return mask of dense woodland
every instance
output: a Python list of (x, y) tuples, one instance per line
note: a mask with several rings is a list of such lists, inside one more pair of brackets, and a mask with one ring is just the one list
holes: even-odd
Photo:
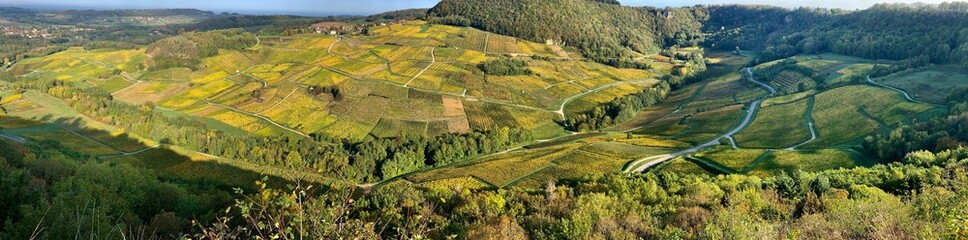
[(618, 67), (648, 68), (646, 63), (635, 60), (631, 51), (646, 53), (656, 53), (667, 47), (675, 45), (686, 47), (699, 44), (703, 36), (700, 30), (699, 20), (705, 18), (705, 10), (698, 8), (670, 8), (664, 9), (637, 7), (626, 7), (597, 1), (581, 0), (519, 0), (515, 1), (493, 0), (445, 0), (430, 10), (427, 17), (430, 22), (463, 26), (469, 26), (501, 34), (509, 35), (539, 42), (551, 42), (559, 45), (578, 48), (586, 58)]
[(956, 63), (968, 66), (968, 13), (968, 3), (954, 2), (937, 4), (878, 4), (868, 9), (857, 11), (801, 8), (795, 10), (758, 6), (709, 6), (710, 17), (704, 28), (712, 34), (705, 44), (717, 49), (732, 50), (739, 48), (745, 50), (764, 50), (756, 61), (764, 62), (804, 53), (808, 54), (829, 52), (872, 59), (905, 60), (927, 57), (930, 63), (941, 64)]

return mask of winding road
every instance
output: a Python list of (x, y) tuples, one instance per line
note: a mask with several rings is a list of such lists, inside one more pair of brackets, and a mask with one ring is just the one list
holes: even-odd
[(751, 70), (751, 68), (746, 68), (746, 70), (749, 75), (749, 80), (754, 83), (759, 85), (765, 88), (770, 92), (769, 96), (773, 96), (777, 94), (778, 92), (777, 90), (768, 84), (761, 82), (757, 81), (753, 78), (753, 74)]
[[(750, 103), (744, 119), (736, 126), (724, 134), (700, 145), (673, 153), (665, 155), (653, 156), (648, 157), (637, 160), (627, 166), (635, 168), (633, 169), (626, 169), (625, 172), (643, 172), (648, 169), (670, 160), (698, 152), (704, 149), (712, 147), (720, 144), (720, 140), (725, 138), (730, 140), (732, 147), (737, 148), (732, 136), (744, 129), (750, 124), (753, 119), (756, 112), (763, 100), (759, 99)], [(777, 90), (765, 83), (757, 81), (753, 78), (753, 74), (750, 68), (746, 68), (750, 81), (763, 87), (770, 92), (769, 96), (773, 96), (777, 94)], [(641, 164), (647, 160), (648, 162)]]
[(817, 139), (816, 129), (815, 128), (814, 123), (812, 121), (808, 123), (808, 126), (811, 134), (811, 138), (808, 140), (798, 144), (785, 149), (783, 150), (792, 151), (815, 140)]
[(870, 77), (871, 76), (866, 76), (866, 78), (867, 82), (873, 85), (874, 85), (888, 89), (899, 92), (903, 95), (905, 99), (911, 102), (925, 104), (933, 105), (937, 105), (939, 104), (935, 104), (921, 101), (914, 99), (905, 91), (901, 89), (897, 88), (887, 85), (873, 81)]
[[(636, 166), (634, 169), (626, 170), (626, 172), (642, 172), (650, 168), (667, 161), (683, 156), (695, 153), (701, 150), (718, 145), (719, 145), (719, 140), (725, 138), (729, 138), (743, 129), (747, 127), (752, 120), (762, 100), (757, 100), (751, 103), (746, 115), (741, 123), (726, 133), (705, 143), (694, 147), (670, 154), (657, 156), (652, 156), (640, 159), (628, 165), (631, 167)], [(648, 161), (647, 163), (639, 165), (642, 161)]]

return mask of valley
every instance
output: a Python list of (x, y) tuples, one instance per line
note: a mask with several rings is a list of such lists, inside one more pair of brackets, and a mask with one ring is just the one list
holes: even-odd
[(858, 10), (733, 4), (674, 7), (627, 6), (616, 0), (441, 0), (430, 8), (404, 9), (364, 16), (349, 15), (317, 16), (256, 15), (188, 9), (66, 10), (0, 7), (0, 56), (4, 56), (0, 83), (0, 239), (812, 239), (965, 239), (968, 197), (968, 39), (968, 3), (913, 4), (885, 3)]

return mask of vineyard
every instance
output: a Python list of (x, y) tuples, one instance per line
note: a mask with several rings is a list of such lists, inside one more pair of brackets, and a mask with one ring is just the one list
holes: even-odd
[(756, 117), (749, 127), (734, 136), (739, 146), (755, 148), (783, 148), (791, 146), (804, 141), (810, 138), (810, 134), (804, 118), (808, 105), (808, 101), (804, 99), (790, 103), (765, 107), (759, 110)]
[(823, 147), (836, 145), (860, 138), (882, 127), (880, 124), (892, 125), (898, 123), (914, 114), (928, 110), (931, 106), (906, 102), (899, 93), (890, 90), (868, 86), (848, 86), (827, 91), (816, 95), (816, 103), (813, 110), (813, 116), (816, 122), (819, 138), (804, 147)]

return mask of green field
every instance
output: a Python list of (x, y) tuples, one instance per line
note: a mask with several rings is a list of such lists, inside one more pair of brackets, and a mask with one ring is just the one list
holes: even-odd
[(963, 67), (955, 65), (940, 65), (914, 70), (910, 70), (880, 78), (873, 80), (907, 91), (913, 98), (934, 103), (946, 103), (946, 98), (954, 88), (968, 86), (968, 71)]
[(806, 99), (788, 103), (761, 108), (757, 113), (756, 117), (749, 127), (734, 136), (738, 145), (743, 147), (758, 148), (782, 148), (791, 146), (804, 141), (810, 138), (810, 134), (804, 118), (807, 109), (810, 102)]
[(747, 174), (758, 176), (768, 176), (778, 174), (784, 172), (789, 172), (798, 170), (807, 171), (817, 171), (830, 169), (849, 168), (857, 166), (854, 160), (849, 153), (843, 150), (833, 149), (825, 149), (821, 150), (797, 151), (776, 151), (766, 158), (761, 161), (753, 168)]
[(812, 115), (815, 120), (819, 138), (804, 147), (816, 148), (837, 145), (862, 137), (880, 128), (881, 124), (892, 125), (903, 121), (914, 115), (928, 110), (932, 106), (908, 102), (902, 98), (899, 93), (891, 90), (869, 86), (848, 86), (830, 90), (816, 95), (816, 100)]

